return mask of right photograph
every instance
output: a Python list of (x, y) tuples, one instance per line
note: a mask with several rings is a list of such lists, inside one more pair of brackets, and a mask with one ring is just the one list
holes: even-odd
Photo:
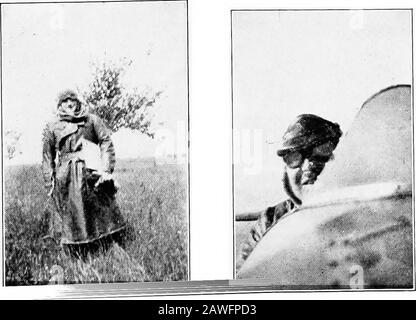
[(332, 289), (414, 289), (413, 136), (413, 118), (412, 9), (316, 10), (298, 10), (231, 10), (232, 30), (233, 196), (235, 278), (269, 285), (277, 289), (309, 290)]

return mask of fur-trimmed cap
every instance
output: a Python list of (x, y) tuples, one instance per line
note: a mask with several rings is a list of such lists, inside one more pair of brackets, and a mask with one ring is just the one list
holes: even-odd
[(65, 90), (60, 93), (59, 94), (57, 98), (57, 106), (59, 106), (64, 100), (69, 99), (75, 100), (79, 102), (80, 102), (78, 96), (75, 91), (68, 89), (66, 90)]

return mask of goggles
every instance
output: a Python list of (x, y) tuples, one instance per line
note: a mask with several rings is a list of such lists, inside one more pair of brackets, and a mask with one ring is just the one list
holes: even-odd
[(326, 163), (334, 158), (333, 153), (335, 147), (332, 142), (327, 142), (327, 143), (311, 148), (297, 151), (293, 151), (289, 152), (283, 156), (283, 160), (288, 167), (293, 169), (301, 167), (306, 158), (311, 162), (322, 163)]

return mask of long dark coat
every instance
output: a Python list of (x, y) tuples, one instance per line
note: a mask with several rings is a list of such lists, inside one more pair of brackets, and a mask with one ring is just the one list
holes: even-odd
[(58, 120), (48, 123), (43, 133), (43, 155), (42, 168), (47, 190), (53, 190), (46, 207), (45, 214), (45, 237), (51, 237), (61, 244), (80, 244), (94, 241), (121, 231), (125, 228), (125, 223), (115, 199), (116, 189), (112, 180), (96, 187), (94, 186), (99, 177), (86, 168), (84, 159), (82, 157), (82, 138), (91, 141), (99, 146), (106, 173), (113, 173), (115, 162), (114, 149), (109, 132), (102, 120), (96, 116), (89, 114), (85, 118), (73, 122)]

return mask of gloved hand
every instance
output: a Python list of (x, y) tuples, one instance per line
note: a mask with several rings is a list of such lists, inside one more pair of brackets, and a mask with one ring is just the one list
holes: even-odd
[(107, 172), (103, 172), (97, 173), (99, 172), (94, 172), (94, 174), (98, 174), (99, 175), (99, 179), (97, 181), (94, 186), (96, 188), (105, 183), (111, 181), (114, 183), (114, 187), (117, 189), (119, 189), (119, 187), (118, 183), (114, 180), (113, 175)]

